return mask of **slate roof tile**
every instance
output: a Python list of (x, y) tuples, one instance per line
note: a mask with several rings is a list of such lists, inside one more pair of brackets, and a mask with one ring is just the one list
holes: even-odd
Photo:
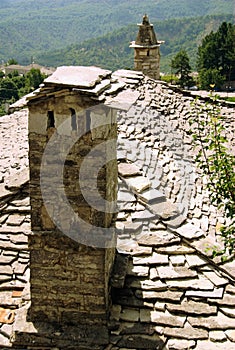
[[(150, 80), (139, 72), (120, 70), (111, 76), (111, 72), (94, 68), (93, 75), (78, 81), (71, 76), (67, 82), (80, 91), (72, 92), (92, 95), (96, 99), (106, 100), (108, 105), (124, 109), (118, 113), (118, 125), (120, 132), (118, 143), (119, 172), (121, 176), (118, 222), (118, 249), (129, 258), (126, 275), (122, 280), (123, 287), (113, 288), (112, 299), (114, 304), (110, 321), (115, 322), (116, 329), (113, 333), (108, 350), (151, 349), (208, 349), (234, 349), (235, 336), (234, 299), (234, 262), (214, 264), (209, 247), (217, 243), (217, 232), (209, 238), (208, 233), (214, 231), (218, 221), (222, 222), (223, 218), (217, 219), (216, 209), (209, 205), (200, 177), (194, 177), (195, 168), (192, 159), (191, 139), (188, 134), (189, 129), (188, 120), (191, 98), (168, 88), (167, 84)], [(27, 185), (22, 185), (28, 178), (27, 110), (0, 118), (0, 131), (5, 137), (5, 144), (0, 153), (1, 176), (3, 181), (0, 185), (0, 271), (0, 300), (14, 315), (12, 324), (0, 323), (0, 346), (11, 346), (10, 341), (13, 331), (29, 331), (35, 333), (34, 325), (26, 322), (27, 310), (30, 304), (29, 281), (29, 256), (27, 237), (30, 233), (30, 224), (28, 215), (29, 205)], [(48, 80), (43, 88), (29, 98), (33, 99), (60, 93), (65, 94), (70, 91), (67, 87), (58, 92), (53, 84), (60, 85), (61, 73), (56, 81)], [(233, 110), (229, 107), (226, 111), (230, 126), (234, 125)], [(15, 178), (21, 169), (23, 170), (21, 177)], [(19, 145), (22, 157), (18, 161)], [(16, 226), (7, 225), (7, 222), (15, 222)], [(11, 143), (14, 136), (17, 148)], [(8, 190), (6, 185), (9, 177)]]

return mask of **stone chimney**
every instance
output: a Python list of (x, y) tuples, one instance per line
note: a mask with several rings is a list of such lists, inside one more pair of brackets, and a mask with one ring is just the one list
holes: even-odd
[[(47, 78), (39, 91), (28, 101), (29, 113), (29, 149), (30, 171), (30, 190), (32, 233), (29, 242), (31, 257), (31, 305), (29, 316), (39, 334), (43, 332), (56, 348), (70, 348), (71, 343), (77, 349), (97, 349), (97, 345), (108, 344), (107, 316), (109, 311), (109, 280), (115, 253), (115, 236), (112, 227), (113, 211), (111, 207), (115, 204), (117, 188), (116, 143), (116, 111), (99, 103), (99, 95), (104, 89), (105, 84), (110, 87), (111, 72), (94, 67), (60, 67), (51, 77)], [(34, 341), (35, 346), (46, 346), (43, 342), (36, 337)]]
[(134, 68), (138, 71), (142, 71), (146, 75), (154, 79), (160, 79), (160, 46), (163, 41), (158, 41), (152, 24), (150, 24), (149, 20), (147, 15), (144, 14), (142, 24), (138, 24), (139, 28), (139, 31), (137, 35), (136, 41), (131, 42), (130, 48), (134, 48)]

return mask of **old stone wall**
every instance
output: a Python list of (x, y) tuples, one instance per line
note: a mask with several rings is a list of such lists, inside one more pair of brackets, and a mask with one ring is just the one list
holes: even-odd
[(144, 48), (135, 48), (135, 52), (134, 61), (135, 70), (140, 71), (144, 72), (143, 73), (151, 78), (159, 80), (160, 76), (160, 51), (159, 47), (151, 48), (146, 48), (148, 47)]
[[(103, 232), (101, 228), (109, 228), (112, 224), (113, 214), (110, 202), (115, 203), (117, 188), (117, 168), (115, 159), (116, 149), (116, 129), (115, 112), (103, 106), (97, 106), (87, 111), (88, 106), (91, 101), (79, 98), (76, 94), (72, 93), (58, 98), (53, 98), (44, 102), (29, 105), (29, 137), (30, 187), (32, 226), (33, 235), (29, 238), (29, 246), (31, 254), (31, 295), (32, 305), (30, 311), (30, 319), (37, 322), (44, 321), (76, 325), (96, 325), (105, 329), (109, 307), (109, 279), (115, 254), (114, 245), (115, 235), (112, 229)], [(97, 192), (96, 203), (90, 203), (89, 193)]]

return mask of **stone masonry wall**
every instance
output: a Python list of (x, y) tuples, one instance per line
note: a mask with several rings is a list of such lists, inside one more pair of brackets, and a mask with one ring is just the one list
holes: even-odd
[[(93, 109), (87, 113), (85, 109), (92, 103), (88, 100), (79, 98), (77, 94), (71, 93), (68, 95), (29, 105), (29, 134), (30, 188), (32, 224), (33, 235), (29, 238), (29, 245), (31, 253), (31, 295), (32, 305), (30, 311), (30, 320), (35, 321), (44, 321), (78, 325), (86, 325), (92, 324), (101, 327), (106, 325), (107, 315), (109, 307), (109, 279), (115, 252), (113, 248), (106, 249), (99, 245), (99, 227), (111, 227), (113, 217), (113, 213), (106, 213), (107, 203), (101, 201), (101, 208), (95, 209), (84, 197), (80, 181), (84, 180), (85, 193), (96, 187), (101, 197), (109, 201), (115, 201), (117, 186), (117, 172), (115, 159), (106, 163), (107, 156), (115, 158), (116, 147), (98, 147), (105, 141), (112, 139), (116, 140), (116, 125), (114, 112), (102, 106)], [(47, 111), (53, 111), (54, 117), (54, 125), (48, 128)], [(43, 154), (48, 151), (49, 144), (49, 155), (44, 163), (46, 171), (40, 173)], [(76, 112), (77, 131), (71, 125), (71, 110)], [(109, 230), (107, 238), (109, 245), (115, 239), (113, 231)], [(42, 196), (42, 186), (45, 175), (48, 192)], [(92, 243), (98, 247), (86, 246), (87, 238), (93, 237)], [(97, 164), (103, 164), (94, 183), (94, 176), (97, 172)], [(83, 169), (83, 178), (79, 178), (80, 167), (86, 159)], [(64, 156), (63, 175), (59, 174), (59, 170)], [(90, 156), (89, 152), (95, 149), (94, 154)], [(54, 132), (58, 136), (53, 140)], [(101, 116), (105, 121), (101, 123)]]
[(135, 70), (140, 71), (144, 72), (143, 73), (151, 78), (159, 80), (160, 76), (160, 51), (159, 47), (153, 48), (149, 48), (145, 47), (147, 48), (140, 48), (142, 49), (135, 48), (135, 52), (134, 61)]

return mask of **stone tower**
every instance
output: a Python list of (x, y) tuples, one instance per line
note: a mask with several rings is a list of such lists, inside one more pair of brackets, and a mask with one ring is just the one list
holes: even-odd
[(152, 24), (150, 24), (149, 20), (147, 15), (144, 14), (142, 24), (138, 24), (139, 27), (139, 31), (137, 35), (136, 41), (131, 42), (130, 48), (134, 48), (134, 66), (135, 70), (142, 71), (146, 75), (154, 79), (160, 79), (160, 46), (163, 41), (158, 41)]
[[(49, 338), (55, 348), (88, 349), (97, 349), (108, 342), (107, 315), (109, 311), (109, 281), (115, 253), (115, 236), (112, 228), (113, 212), (108, 206), (112, 206), (116, 199), (117, 183), (116, 149), (115, 145), (116, 133), (115, 111), (99, 102), (99, 96), (104, 90), (105, 86), (110, 87), (111, 72), (94, 67), (59, 67), (54, 74), (45, 80), (44, 85), (28, 102), (29, 112), (29, 139), (30, 185), (32, 235), (29, 240), (31, 255), (31, 307), (29, 311), (29, 317), (37, 331), (29, 347), (45, 346)], [(101, 195), (93, 198), (96, 191)]]

